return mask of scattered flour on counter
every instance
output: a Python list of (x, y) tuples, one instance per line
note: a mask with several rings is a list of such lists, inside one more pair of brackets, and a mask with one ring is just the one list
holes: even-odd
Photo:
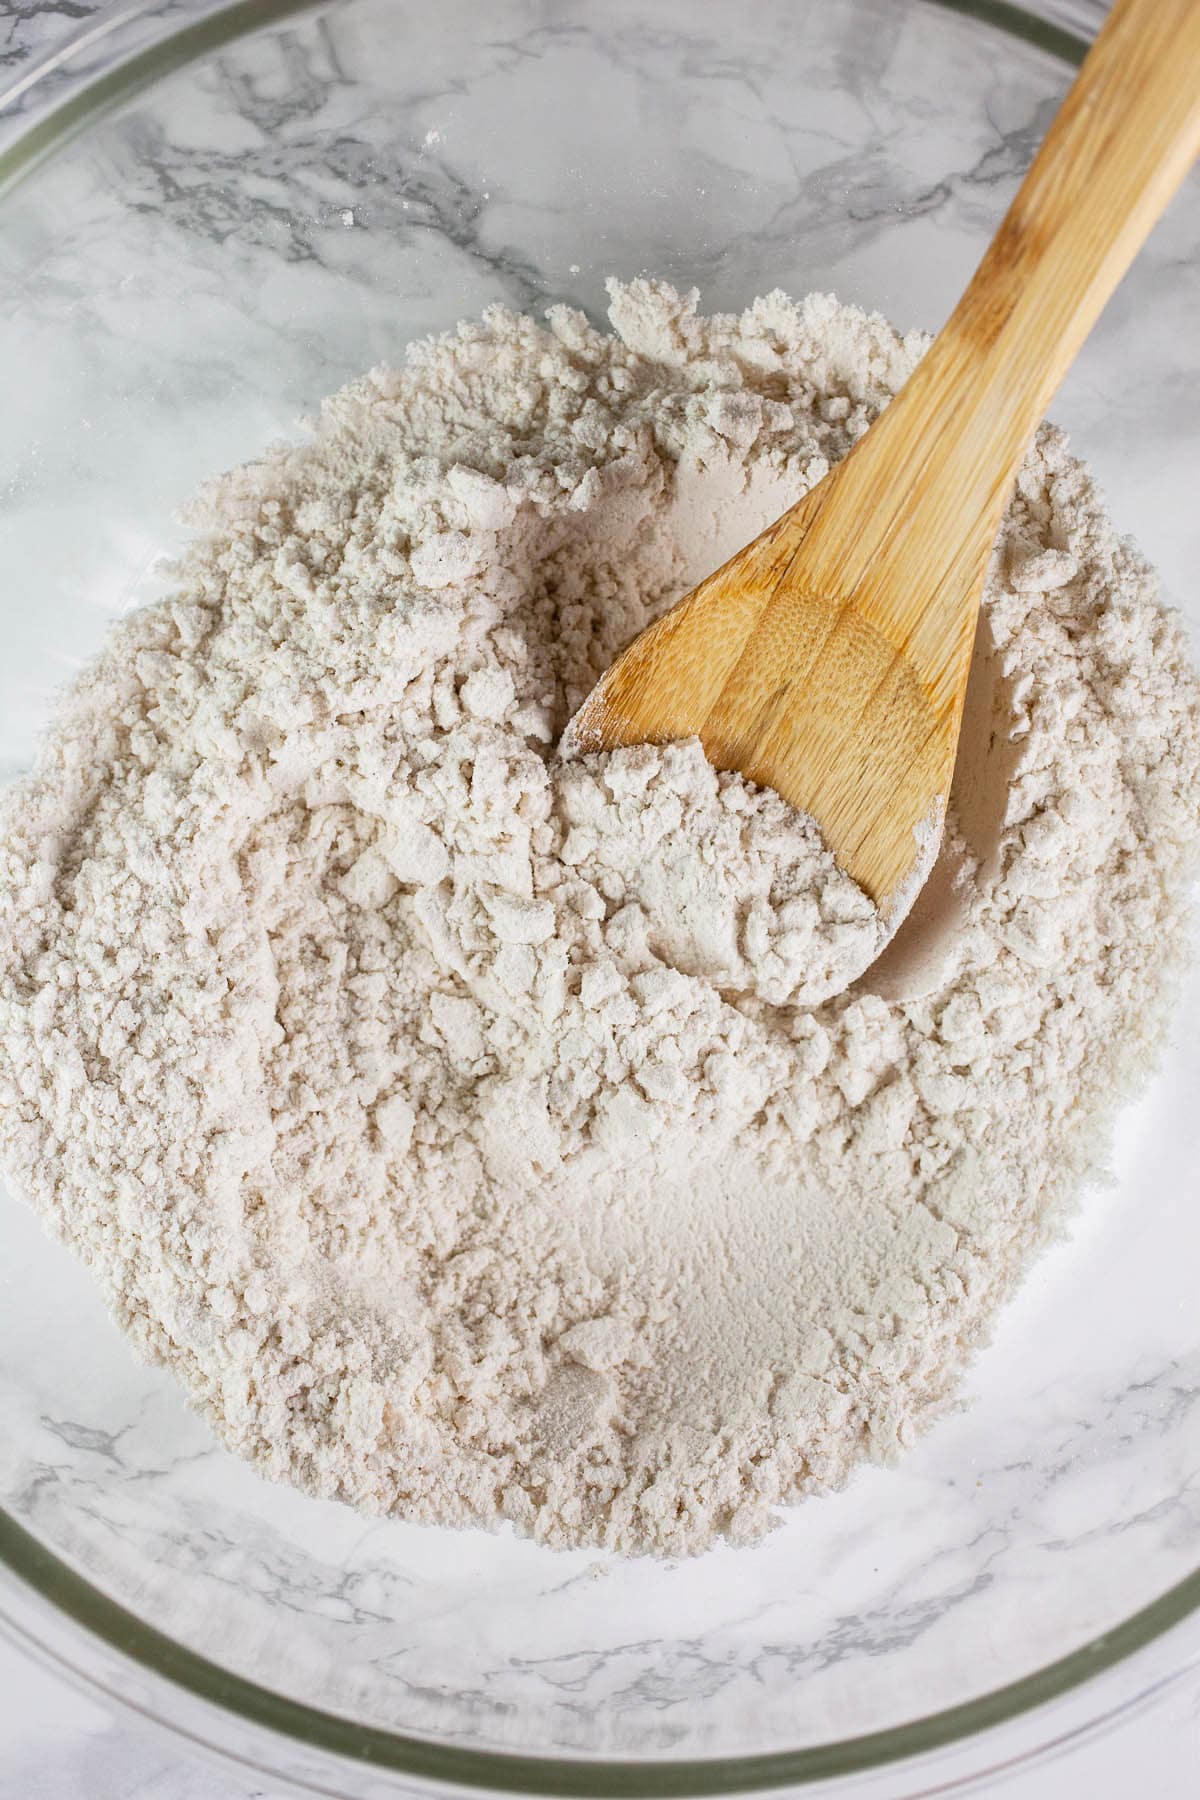
[(381, 1512), (441, 1523), (513, 1523), (547, 1542), (679, 1553), (760, 1534), (777, 1503), (838, 1485), (862, 1458), (889, 1458), (944, 1406), (999, 1305), (1105, 1156), (1111, 1108), (1154, 1056), (1179, 958), (1199, 828), (1200, 690), (1149, 569), (1110, 526), (1088, 474), (1049, 428), (1028, 455), (993, 560), (946, 843), (919, 907), (878, 961), (879, 921), (805, 820), (684, 744), (560, 762), (553, 747), (575, 707), (632, 634), (820, 479), (857, 439), (914, 366), (925, 341), (825, 297), (766, 296), (741, 315), (706, 318), (664, 284), (614, 286), (611, 336), (562, 307), (543, 325), (498, 308), (330, 398), (309, 441), (218, 480), (198, 503), (174, 598), (125, 619), (65, 699), (34, 772), (0, 800), (0, 1164), (53, 1228), (85, 1257), (138, 1349), (172, 1368), (225, 1441), (271, 1476)]

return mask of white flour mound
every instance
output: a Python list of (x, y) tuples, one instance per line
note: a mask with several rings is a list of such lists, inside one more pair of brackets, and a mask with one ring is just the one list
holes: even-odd
[(947, 843), (918, 911), (862, 980), (880, 939), (874, 910), (783, 802), (709, 768), (694, 743), (559, 763), (557, 735), (594, 680), (638, 629), (811, 486), (848, 449), (912, 369), (924, 343), (825, 296), (759, 299), (743, 315), (707, 318), (665, 285), (614, 287), (611, 337), (560, 307), (544, 326), (497, 308), (328, 401), (310, 441), (221, 479), (204, 497), (174, 598), (127, 618), (67, 697), (35, 769), (0, 809), (0, 1159), (13, 1182), (95, 1269), (112, 1309), (143, 1353), (170, 1365), (227, 1443), (272, 1476), (375, 1510), (438, 1523), (513, 1523), (547, 1542), (679, 1553), (762, 1532), (776, 1503), (837, 1485), (863, 1457), (889, 1457), (944, 1405), (996, 1309), (1106, 1153), (1108, 1114), (1159, 1040), (1199, 830), (1200, 692), (1149, 569), (1109, 525), (1087, 473), (1047, 429), (1025, 462), (992, 567)]

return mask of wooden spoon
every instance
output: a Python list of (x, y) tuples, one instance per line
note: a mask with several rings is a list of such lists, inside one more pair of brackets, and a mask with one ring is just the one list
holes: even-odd
[(943, 331), (898, 397), (840, 465), (785, 515), (637, 638), (594, 689), (563, 735), (566, 755), (698, 736), (711, 763), (774, 789), (817, 821), (838, 862), (875, 900), (887, 924), (903, 916), (934, 856), (949, 792), (984, 574), (1017, 468), (1044, 410), (1092, 325), (1200, 149), (1200, 0), (1118, 0), (975, 276)]

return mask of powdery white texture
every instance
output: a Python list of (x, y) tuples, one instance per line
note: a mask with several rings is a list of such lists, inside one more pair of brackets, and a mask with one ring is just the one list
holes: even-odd
[(875, 915), (803, 820), (683, 745), (559, 764), (552, 747), (571, 712), (631, 635), (810, 487), (851, 446), (911, 370), (924, 343), (827, 297), (758, 299), (743, 315), (708, 318), (664, 284), (613, 289), (613, 337), (559, 307), (544, 326), (497, 308), (327, 401), (310, 440), (217, 481), (201, 503), (175, 598), (126, 619), (65, 700), (36, 767), (0, 810), (0, 1156), (11, 1180), (90, 1264), (136, 1346), (172, 1368), (225, 1441), (271, 1476), (378, 1511), (443, 1523), (513, 1523), (547, 1542), (681, 1553), (762, 1532), (776, 1503), (838, 1485), (862, 1458), (889, 1458), (944, 1406), (997, 1307), (1104, 1155), (1110, 1109), (1158, 1043), (1197, 838), (1198, 688), (1149, 569), (1109, 525), (1088, 475), (1049, 429), (1028, 456), (996, 550), (945, 849), (916, 915), (866, 977), (838, 991), (869, 955)]

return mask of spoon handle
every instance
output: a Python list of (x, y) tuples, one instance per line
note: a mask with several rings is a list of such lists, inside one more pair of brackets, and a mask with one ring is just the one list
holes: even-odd
[(974, 636), (977, 593), (1017, 467), (1049, 401), (1101, 310), (1200, 150), (1200, 0), (1117, 0), (987, 253), (945, 328), (903, 391), (842, 466), (842, 498), (851, 506), (861, 497), (860, 529), (838, 547), (828, 591), (860, 591), (860, 610), (899, 631), (914, 664), (925, 671), (933, 704), (953, 707)]
[[(965, 411), (980, 411), (989, 430), (1001, 427), (1017, 459), (1093, 325), (1200, 151), (1200, 4), (1195, 0), (1117, 0), (1017, 195), (938, 343), (948, 363), (964, 353), (972, 358), (973, 379), (963, 382)], [(983, 442), (980, 451), (995, 460), (998, 449)]]

